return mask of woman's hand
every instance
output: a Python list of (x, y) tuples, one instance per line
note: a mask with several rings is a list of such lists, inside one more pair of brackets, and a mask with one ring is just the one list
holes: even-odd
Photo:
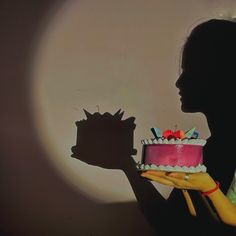
[(180, 189), (188, 189), (197, 190), (203, 192), (207, 191), (215, 187), (216, 185), (215, 181), (213, 180), (209, 174), (204, 172), (194, 173), (174, 172), (159, 171), (151, 170), (147, 170), (149, 171), (142, 172), (141, 176), (157, 182), (166, 185), (174, 187)]

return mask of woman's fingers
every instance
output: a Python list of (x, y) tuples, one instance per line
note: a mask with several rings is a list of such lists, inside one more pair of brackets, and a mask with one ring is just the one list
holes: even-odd
[[(180, 187), (184, 184), (182, 182), (181, 184), (178, 180), (182, 179), (183, 181), (184, 175), (186, 173), (176, 172), (169, 172), (163, 171), (149, 170), (142, 173), (141, 176), (165, 185), (166, 185), (179, 188)], [(173, 178), (172, 176), (173, 174)]]
[(215, 183), (214, 180), (210, 177), (208, 173), (203, 172), (197, 173), (174, 172), (159, 171), (153, 170), (149, 170), (147, 171), (146, 171), (141, 174), (142, 176), (157, 182), (163, 184), (177, 188), (182, 189), (192, 189), (202, 191), (205, 189), (210, 189), (213, 185), (214, 187)]
[[(184, 179), (184, 178), (186, 174), (187, 173), (181, 172), (172, 172), (168, 174), (168, 176), (180, 179)], [(187, 175), (189, 176), (191, 174), (188, 173)]]
[(187, 181), (184, 177), (186, 174), (187, 173), (179, 172), (169, 172), (163, 171), (149, 170), (147, 171), (142, 173), (141, 176), (165, 185), (171, 186), (176, 188), (185, 189), (191, 189), (192, 187), (191, 183)]
[(167, 175), (169, 172), (163, 171), (149, 170), (146, 171), (142, 173), (144, 173), (149, 174), (160, 177), (163, 176)]
[(181, 179), (181, 175), (176, 176), (178, 177), (166, 176), (164, 177), (169, 181), (171, 181), (174, 185), (174, 187), (182, 189), (194, 189), (198, 190), (198, 189), (191, 181), (184, 179), (184, 174)]
[(156, 182), (166, 185), (170, 186), (174, 186), (173, 182), (167, 179), (163, 178), (163, 175), (159, 176), (155, 174), (155, 175), (151, 173), (148, 170), (147, 172), (143, 172), (141, 175), (141, 176), (149, 179)]

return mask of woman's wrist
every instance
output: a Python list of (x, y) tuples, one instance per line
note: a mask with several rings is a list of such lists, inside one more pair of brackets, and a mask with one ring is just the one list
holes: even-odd
[(220, 187), (220, 183), (217, 181), (215, 181), (215, 186), (211, 188), (210, 188), (207, 190), (201, 191), (201, 194), (204, 196), (208, 196), (213, 193), (217, 191)]

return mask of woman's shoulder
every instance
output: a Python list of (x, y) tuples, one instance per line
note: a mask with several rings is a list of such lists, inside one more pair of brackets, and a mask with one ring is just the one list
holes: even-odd
[(230, 187), (227, 192), (227, 196), (231, 201), (232, 203), (236, 205), (236, 169), (230, 186)]

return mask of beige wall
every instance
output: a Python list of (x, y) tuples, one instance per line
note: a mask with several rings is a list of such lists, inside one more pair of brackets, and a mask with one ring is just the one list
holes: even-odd
[[(75, 121), (85, 118), (83, 107), (92, 113), (98, 111), (114, 113), (119, 109), (125, 110), (124, 119), (134, 115), (136, 127), (133, 146), (139, 151), (133, 159), (140, 161), (141, 146), (140, 139), (151, 137), (150, 127), (156, 126), (162, 129), (172, 128), (176, 125), (181, 129), (187, 129), (195, 126), (203, 138), (208, 137), (209, 133), (205, 119), (201, 114), (185, 114), (181, 112), (178, 92), (174, 84), (178, 76), (180, 52), (185, 39), (192, 26), (211, 17), (233, 16), (236, 11), (236, 1), (184, 0), (177, 1), (169, 0), (131, 0), (67, 1), (54, 9), (55, 0), (47, 3), (7, 4), (1, 16), (6, 20), (4, 29), (9, 35), (1, 45), (9, 56), (5, 56), (2, 74), (3, 82), (1, 97), (2, 108), (6, 110), (6, 115), (2, 117), (2, 181), (2, 209), (3, 229), (12, 232), (8, 235), (77, 235), (137, 235), (154, 235), (135, 203), (129, 203), (136, 200), (125, 174), (118, 170), (110, 170), (88, 165), (70, 157), (71, 153), (71, 146), (75, 145), (76, 131)], [(155, 185), (166, 198), (171, 188)], [(29, 55), (31, 63), (27, 61)], [(33, 49), (29, 46), (33, 43)]]

